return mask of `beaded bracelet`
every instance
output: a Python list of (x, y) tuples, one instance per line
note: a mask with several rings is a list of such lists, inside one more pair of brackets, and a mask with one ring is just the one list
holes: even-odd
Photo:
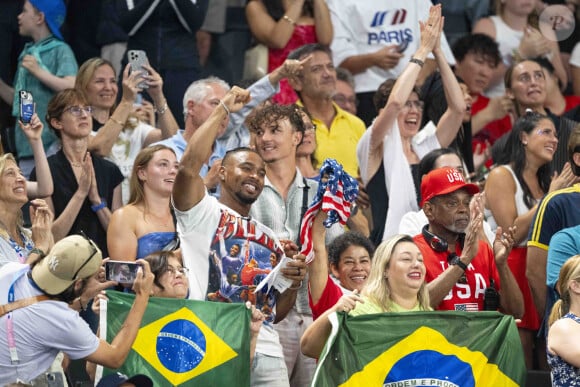
[(165, 114), (168, 109), (168, 105), (166, 100), (163, 106), (164, 107), (158, 108), (156, 106), (156, 112), (160, 115), (161, 115)]
[(409, 60), (412, 63), (414, 63), (420, 66), (421, 67), (425, 66), (424, 65), (424, 61), (421, 60), (413, 57)]

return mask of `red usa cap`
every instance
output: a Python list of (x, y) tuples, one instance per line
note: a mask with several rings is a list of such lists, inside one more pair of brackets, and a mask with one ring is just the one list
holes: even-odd
[(478, 186), (474, 184), (466, 183), (464, 179), (463, 174), (454, 168), (448, 167), (444, 167), (442, 168), (436, 169), (423, 176), (421, 184), (421, 207), (423, 207), (424, 203), (437, 196), (449, 194), (458, 190), (464, 188), (472, 195), (473, 195), (479, 192)]

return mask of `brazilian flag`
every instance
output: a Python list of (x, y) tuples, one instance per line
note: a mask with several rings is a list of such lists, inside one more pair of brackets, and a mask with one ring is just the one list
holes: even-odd
[(312, 386), (362, 386), (367, 387), (374, 386), (393, 387), (408, 386), (483, 387), (524, 386), (526, 372), (521, 344), (514, 319), (496, 312), (411, 312), (375, 314), (352, 317), (342, 313), (335, 313), (329, 316), (334, 327), (321, 355)]
[[(243, 304), (236, 304), (151, 297), (144, 315), (138, 335), (122, 368), (115, 370), (104, 369), (103, 376), (118, 371), (127, 375), (140, 374), (148, 375), (153, 381), (155, 386), (250, 386), (250, 365), (249, 354), (250, 332), (249, 328), (251, 313)], [(134, 295), (112, 291), (108, 291), (107, 313), (101, 312), (101, 330), (106, 332), (106, 338), (109, 343), (120, 329), (134, 301)], [(106, 327), (102, 326), (106, 320)]]

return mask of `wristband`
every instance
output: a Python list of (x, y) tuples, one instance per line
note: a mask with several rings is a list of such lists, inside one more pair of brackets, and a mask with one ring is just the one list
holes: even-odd
[(29, 254), (37, 254), (42, 258), (46, 256), (46, 253), (42, 250), (39, 248), (36, 247), (32, 249)]
[(96, 213), (97, 212), (102, 209), (106, 207), (107, 205), (107, 204), (104, 198), (101, 198), (101, 203), (94, 205), (91, 206), (91, 210)]
[(166, 100), (164, 104), (161, 108), (157, 108), (156, 106), (156, 112), (160, 115), (161, 115), (165, 114), (168, 109), (168, 105)]
[(222, 106), (228, 116), (230, 114), (230, 110), (228, 108), (222, 100), (219, 101), (219, 102), (221, 106)]
[(421, 67), (425, 66), (424, 65), (424, 61), (421, 60), (413, 57), (409, 60), (410, 63), (414, 63), (420, 66)]
[(456, 256), (451, 262), (451, 265), (455, 265), (462, 269), (465, 272), (468, 268), (468, 267), (465, 263), (461, 261), (460, 257)]

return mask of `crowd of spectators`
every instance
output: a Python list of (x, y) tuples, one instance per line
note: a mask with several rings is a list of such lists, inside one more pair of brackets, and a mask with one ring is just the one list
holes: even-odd
[[(580, 218), (580, 0), (410, 1), (298, 0), (132, 0), (3, 0), (0, 30), (4, 32), (0, 52), (0, 279), (0, 306), (19, 298), (36, 297), (34, 303), (13, 313), (39, 325), (34, 309), (58, 314), (77, 331), (70, 341), (27, 337), (28, 346), (38, 341), (51, 349), (37, 357), (12, 342), (12, 313), (0, 318), (0, 382), (32, 382), (46, 372), (62, 372), (65, 386), (90, 381), (94, 369), (79, 360), (116, 367), (123, 363), (150, 295), (252, 304), (251, 386), (307, 386), (313, 378), (317, 357), (331, 328), (326, 317), (335, 310), (357, 315), (369, 313), (442, 310), (471, 311), (496, 310), (516, 318), (528, 370), (553, 370), (555, 386), (571, 372), (580, 384), (577, 354), (562, 347), (566, 329), (578, 330), (578, 258)], [(79, 315), (95, 330), (97, 307), (102, 289), (113, 286), (128, 293), (132, 289), (103, 281), (100, 262), (104, 258), (141, 262), (132, 322), (109, 344), (79, 333), (88, 331)], [(330, 158), (337, 162), (332, 173), (350, 175), (358, 182), (359, 198), (352, 202), (347, 225), (322, 226), (327, 216), (320, 211), (308, 225), (306, 212), (330, 177), (317, 172)], [(256, 45), (265, 45), (268, 71), (261, 79), (242, 79), (245, 51)], [(71, 263), (53, 285), (51, 260), (63, 250)], [(253, 292), (274, 271), (285, 285), (274, 292)], [(546, 25), (545, 12), (558, 12), (563, 26)], [(27, 116), (23, 90), (33, 95), (34, 114)], [(170, 278), (185, 278), (175, 296)], [(312, 252), (301, 245), (311, 231)], [(83, 250), (75, 257), (73, 241)], [(131, 60), (136, 51), (144, 62)]]

